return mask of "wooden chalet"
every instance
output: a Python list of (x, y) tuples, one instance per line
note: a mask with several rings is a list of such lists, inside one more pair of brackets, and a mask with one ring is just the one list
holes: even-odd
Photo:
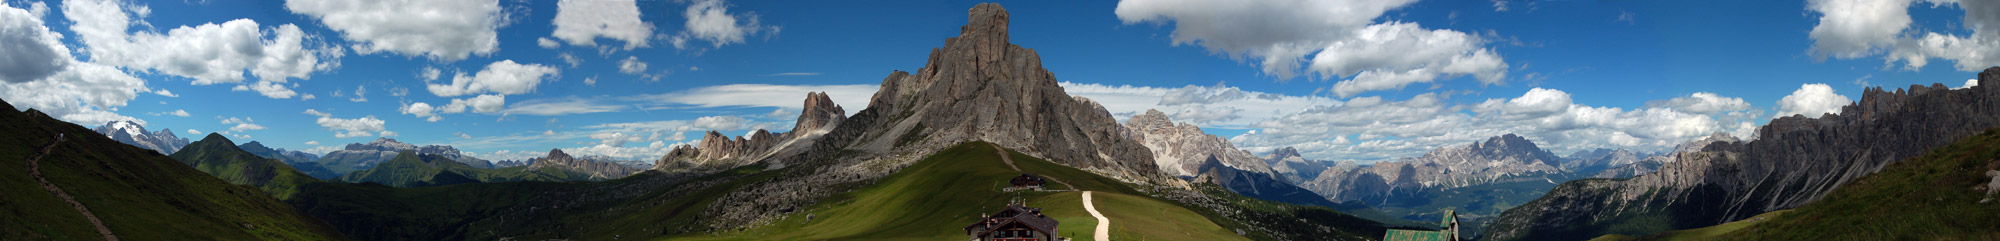
[(971, 240), (980, 241), (1058, 241), (1067, 240), (1058, 237), (1058, 221), (1041, 213), (1040, 208), (1032, 208), (1023, 206), (1019, 204), (1008, 204), (1006, 208), (997, 213), (984, 217), (978, 222), (964, 228)]
[(1005, 189), (1009, 191), (1016, 190), (1043, 190), (1044, 186), (1047, 182), (1043, 178), (1037, 177), (1031, 174), (1020, 174), (1022, 175), (1012, 178), (1009, 182), (1012, 186)]

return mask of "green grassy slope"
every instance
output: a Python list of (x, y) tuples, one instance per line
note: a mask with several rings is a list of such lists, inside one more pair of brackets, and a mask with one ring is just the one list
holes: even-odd
[[(394, 188), (377, 184), (315, 183), (287, 202), (327, 221), (358, 240), (540, 240), (544, 239), (605, 240), (622, 239), (765, 240), (954, 239), (966, 237), (958, 230), (982, 212), (992, 212), (1018, 195), (999, 191), (1007, 179), (1021, 173), (1008, 168), (987, 144), (972, 142), (946, 150), (882, 179), (839, 191), (843, 192), (767, 225), (749, 229), (710, 226), (703, 211), (717, 205), (717, 200), (750, 184), (800, 177), (818, 168), (811, 163), (778, 169), (752, 165), (700, 176), (649, 172), (611, 181), (555, 183), (541, 182), (484, 183), (415, 188)], [(1161, 240), (1210, 239), (1243, 240), (1234, 230), (1248, 226), (1228, 220), (1219, 212), (1150, 197), (1122, 182), (1012, 152), (1008, 153), (1021, 169), (1094, 191), (1099, 209), (1116, 218), (1133, 220), (1114, 221), (1113, 237)], [(1245, 212), (1260, 226), (1289, 225), (1304, 219), (1336, 230), (1322, 230), (1309, 225), (1289, 226), (1280, 229), (1304, 234), (1349, 232), (1381, 234), (1379, 224), (1317, 207), (1305, 207), (1233, 196), (1222, 199), (1228, 205), (1263, 205)], [(1061, 232), (1068, 237), (1087, 239), (1095, 221), (1083, 209), (1077, 192), (1022, 192), (1017, 197), (1062, 221)], [(1259, 233), (1250, 231), (1251, 239), (1270, 240)], [(1344, 239), (1372, 236), (1338, 233)], [(1210, 184), (1207, 189), (1228, 193)]]
[(15, 112), (13, 107), (0, 102), (0, 135), (9, 137), (0, 139), (0, 240), (99, 240), (102, 236), (71, 206), (40, 186), (28, 173), (26, 159), (39, 148), (54, 141), (58, 133), (67, 137), (38, 163), (45, 177), (92, 211), (115, 235), (124, 240), (340, 240), (345, 238), (324, 223), (307, 216), (254, 188), (230, 184), (156, 152), (118, 143), (84, 127), (52, 119), (37, 111)]
[(317, 180), (277, 160), (255, 155), (240, 149), (230, 140), (216, 133), (211, 133), (201, 140), (186, 146), (169, 157), (207, 173), (234, 184), (249, 185), (263, 190), (280, 199), (286, 198), (296, 193), (299, 187)]
[[(1022, 173), (1014, 171), (1003, 163), (989, 144), (976, 142), (959, 145), (939, 152), (872, 185), (825, 200), (804, 212), (792, 214), (772, 225), (747, 230), (710, 235), (680, 236), (666, 239), (770, 240), (924, 240), (959, 239), (967, 237), (960, 228), (977, 220), (980, 213), (994, 212), (1014, 198), (1042, 206), (1045, 214), (1066, 222), (1058, 228), (1063, 235), (1080, 240), (1088, 239), (1094, 220), (1082, 207), (1078, 192), (1003, 192), (1007, 179)], [(1074, 185), (1076, 189), (1095, 191), (1096, 205), (1112, 219), (1114, 239), (1191, 240), (1247, 240), (1213, 222), (1201, 214), (1165, 201), (1150, 198), (1116, 181), (1009, 151), (1014, 161), (1023, 171), (1061, 180)], [(1068, 188), (1052, 183), (1053, 188)], [(1093, 220), (1087, 223), (1072, 220)]]
[(360, 184), (323, 182), (308, 185), (305, 192), (286, 201), (307, 213), (313, 214), (358, 240), (491, 240), (491, 238), (478, 239), (460, 236), (466, 233), (474, 233), (466, 224), (505, 210), (546, 190), (573, 186), (573, 184), (536, 182), (487, 183), (415, 188), (397, 188), (375, 184)]
[(1592, 239), (1592, 241), (1644, 240), (1713, 240), (1725, 234), (1739, 230), (1768, 220), (1779, 215), (1790, 212), (1790, 210), (1782, 210), (1758, 215), (1748, 219), (1735, 221), (1713, 226), (1695, 229), (1669, 231), (1645, 237), (1635, 237), (1618, 234), (1611, 234)]
[(2000, 129), (1990, 129), (1985, 132), (1931, 151), (1924, 155), (1891, 164), (1878, 172), (1852, 181), (1813, 203), (1775, 215), (1764, 221), (1710, 238), (1700, 238), (1712, 240), (2000, 240), (2000, 203), (1978, 203), (1985, 195), (1983, 188), (1992, 179), (1984, 175), (1989, 170), (2000, 168)]

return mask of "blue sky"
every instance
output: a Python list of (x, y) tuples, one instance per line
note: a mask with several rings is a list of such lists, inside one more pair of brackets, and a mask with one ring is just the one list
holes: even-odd
[[(930, 50), (956, 34), (974, 1), (526, 1), (448, 0), (401, 4), (390, 1), (7, 1), (5, 49), (53, 49), (47, 61), (0, 61), (0, 97), (23, 109), (39, 108), (88, 127), (129, 117), (197, 139), (189, 130), (226, 133), (239, 142), (260, 141), (270, 146), (322, 152), (384, 136), (411, 143), (452, 145), (489, 159), (523, 159), (557, 147), (569, 152), (651, 160), (674, 145), (697, 141), (706, 130), (737, 136), (758, 128), (789, 129), (807, 91), (827, 91), (852, 114), (890, 71), (920, 69)], [(1154, 107), (1259, 154), (1279, 147), (1299, 147), (1310, 159), (1375, 161), (1422, 154), (1425, 150), (1518, 132), (1559, 153), (1592, 148), (1624, 148), (1655, 152), (1717, 131), (1751, 138), (1753, 128), (1782, 113), (1822, 114), (1861, 96), (1864, 87), (1939, 83), (1958, 88), (1998, 55), (1996, 38), (1963, 9), (1993, 7), (1945, 1), (1830, 0), (1826, 1), (1278, 1), (1131, 0), (1123, 1), (1001, 1), (1010, 12), (1012, 43), (1035, 49), (1071, 93), (1102, 101), (1120, 120)], [(442, 14), (371, 14), (387, 10), (443, 9)]]

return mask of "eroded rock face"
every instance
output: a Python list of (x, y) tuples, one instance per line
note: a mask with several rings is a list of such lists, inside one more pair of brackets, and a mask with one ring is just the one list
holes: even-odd
[(1263, 157), (1266, 163), (1272, 168), (1273, 172), (1284, 178), (1289, 182), (1297, 184), (1302, 184), (1313, 180), (1317, 178), (1319, 174), (1333, 167), (1331, 162), (1324, 161), (1306, 160), (1294, 147), (1287, 147), (1274, 150)]
[(676, 146), (654, 164), (652, 169), (666, 171), (697, 171), (707, 169), (728, 168), (750, 164), (764, 159), (774, 154), (783, 144), (813, 138), (825, 133), (835, 126), (846, 120), (845, 111), (839, 106), (834, 104), (825, 92), (813, 92), (807, 94), (803, 109), (792, 132), (774, 133), (761, 129), (755, 131), (745, 136), (731, 137), (715, 131), (707, 132), (697, 146), (683, 145)]
[(1493, 183), (1528, 181), (1542, 181), (1546, 175), (1563, 174), (1558, 157), (1540, 148), (1530, 141), (1517, 135), (1509, 134), (1466, 145), (1439, 148), (1420, 157), (1406, 158), (1395, 161), (1380, 162), (1367, 166), (1359, 166), (1349, 162), (1344, 162), (1319, 174), (1318, 178), (1302, 186), (1338, 201), (1393, 199), (1417, 190), (1451, 188)]
[(826, 93), (822, 92), (808, 93), (803, 110), (791, 132), (825, 131), (821, 129), (831, 126), (845, 120), (845, 111), (842, 107), (835, 104)]
[(1990, 68), (1979, 74), (1979, 85), (1968, 89), (1952, 90), (1939, 83), (1929, 86), (1914, 85), (1891, 93), (1880, 88), (1869, 88), (1858, 102), (1842, 108), (1842, 112), (1813, 118), (1798, 115), (1776, 119), (1758, 130), (1757, 140), (1746, 142), (1717, 141), (1702, 146), (1700, 151), (1679, 155), (1654, 173), (1625, 180), (1580, 181), (1559, 186), (1545, 198), (1519, 206), (1500, 217), (1483, 238), (1493, 240), (1585, 239), (1613, 232), (1610, 227), (1642, 218), (1646, 220), (1675, 220), (1666, 224), (1634, 227), (1627, 225), (1615, 232), (1641, 236), (1668, 230), (1709, 226), (1810, 203), (1849, 181), (1878, 171), (1885, 165), (1912, 157), (2000, 124), (2000, 89), (2000, 68)]
[(1036, 51), (1008, 43), (1008, 13), (997, 4), (981, 4), (970, 10), (968, 24), (961, 28), (961, 36), (946, 39), (944, 46), (933, 50), (926, 65), (913, 73), (897, 71), (885, 79), (880, 90), (872, 97), (869, 108), (860, 113), (832, 135), (854, 138), (841, 148), (876, 153), (899, 153), (928, 152), (966, 141), (987, 141), (1071, 166), (1134, 182), (1162, 183), (1179, 181), (1160, 172), (1143, 144), (1125, 139), (1125, 129), (1101, 106), (1087, 99), (1068, 95), (1050, 72), (1043, 68)]
[(558, 149), (553, 149), (544, 157), (531, 160), (532, 164), (526, 169), (531, 170), (546, 168), (557, 168), (587, 174), (594, 180), (614, 179), (624, 177), (642, 170), (627, 166), (608, 161), (590, 160), (586, 158), (576, 158)]
[[(1008, 42), (1008, 14), (999, 4), (979, 5), (968, 11), (969, 22), (960, 29), (962, 35), (946, 39), (944, 46), (933, 50), (924, 67), (913, 72), (893, 71), (886, 77), (866, 108), (843, 120), (819, 137), (791, 141), (776, 147), (757, 163), (764, 163), (767, 168), (782, 168), (788, 178), (748, 184), (722, 198), (703, 213), (715, 217), (708, 225), (714, 228), (753, 226), (765, 223), (786, 211), (808, 206), (839, 190), (886, 176), (934, 152), (963, 142), (984, 141), (1062, 164), (1130, 182), (1185, 187), (1186, 183), (1159, 171), (1150, 151), (1138, 141), (1127, 139), (1128, 132), (1103, 107), (1091, 100), (1066, 94), (1052, 74), (1042, 67), (1037, 52)], [(674, 150), (679, 155), (709, 155), (709, 147), (696, 150)]]
[(1141, 142), (1152, 152), (1156, 165), (1167, 174), (1186, 177), (1196, 175), (1201, 171), (1200, 166), (1209, 159), (1216, 159), (1221, 165), (1225, 165), (1237, 170), (1268, 174), (1273, 173), (1270, 166), (1261, 159), (1246, 151), (1239, 150), (1224, 138), (1203, 132), (1199, 127), (1190, 124), (1174, 122), (1162, 112), (1150, 109), (1146, 113), (1131, 117), (1124, 126), (1130, 130), (1127, 138)]

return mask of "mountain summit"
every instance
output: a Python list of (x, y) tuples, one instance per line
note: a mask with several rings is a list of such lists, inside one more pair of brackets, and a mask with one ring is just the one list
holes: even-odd
[(886, 77), (867, 108), (829, 135), (845, 142), (841, 148), (877, 153), (900, 153), (929, 152), (967, 141), (986, 141), (1079, 168), (1134, 182), (1153, 183), (1170, 183), (1179, 181), (1161, 172), (1152, 160), (1151, 152), (1141, 143), (1124, 139), (1126, 131), (1106, 110), (1092, 100), (1067, 94), (1052, 74), (1041, 66), (1039, 55), (1033, 50), (1009, 43), (1008, 30), (1009, 15), (999, 4), (986, 3), (972, 8), (960, 36), (948, 38), (943, 47), (933, 49), (925, 66), (914, 72), (895, 71)]
[(130, 121), (112, 121), (94, 129), (97, 132), (122, 143), (158, 151), (164, 154), (171, 154), (177, 152), (184, 146), (190, 143), (189, 139), (176, 136), (170, 129), (162, 129), (156, 132), (147, 132), (143, 125)]

